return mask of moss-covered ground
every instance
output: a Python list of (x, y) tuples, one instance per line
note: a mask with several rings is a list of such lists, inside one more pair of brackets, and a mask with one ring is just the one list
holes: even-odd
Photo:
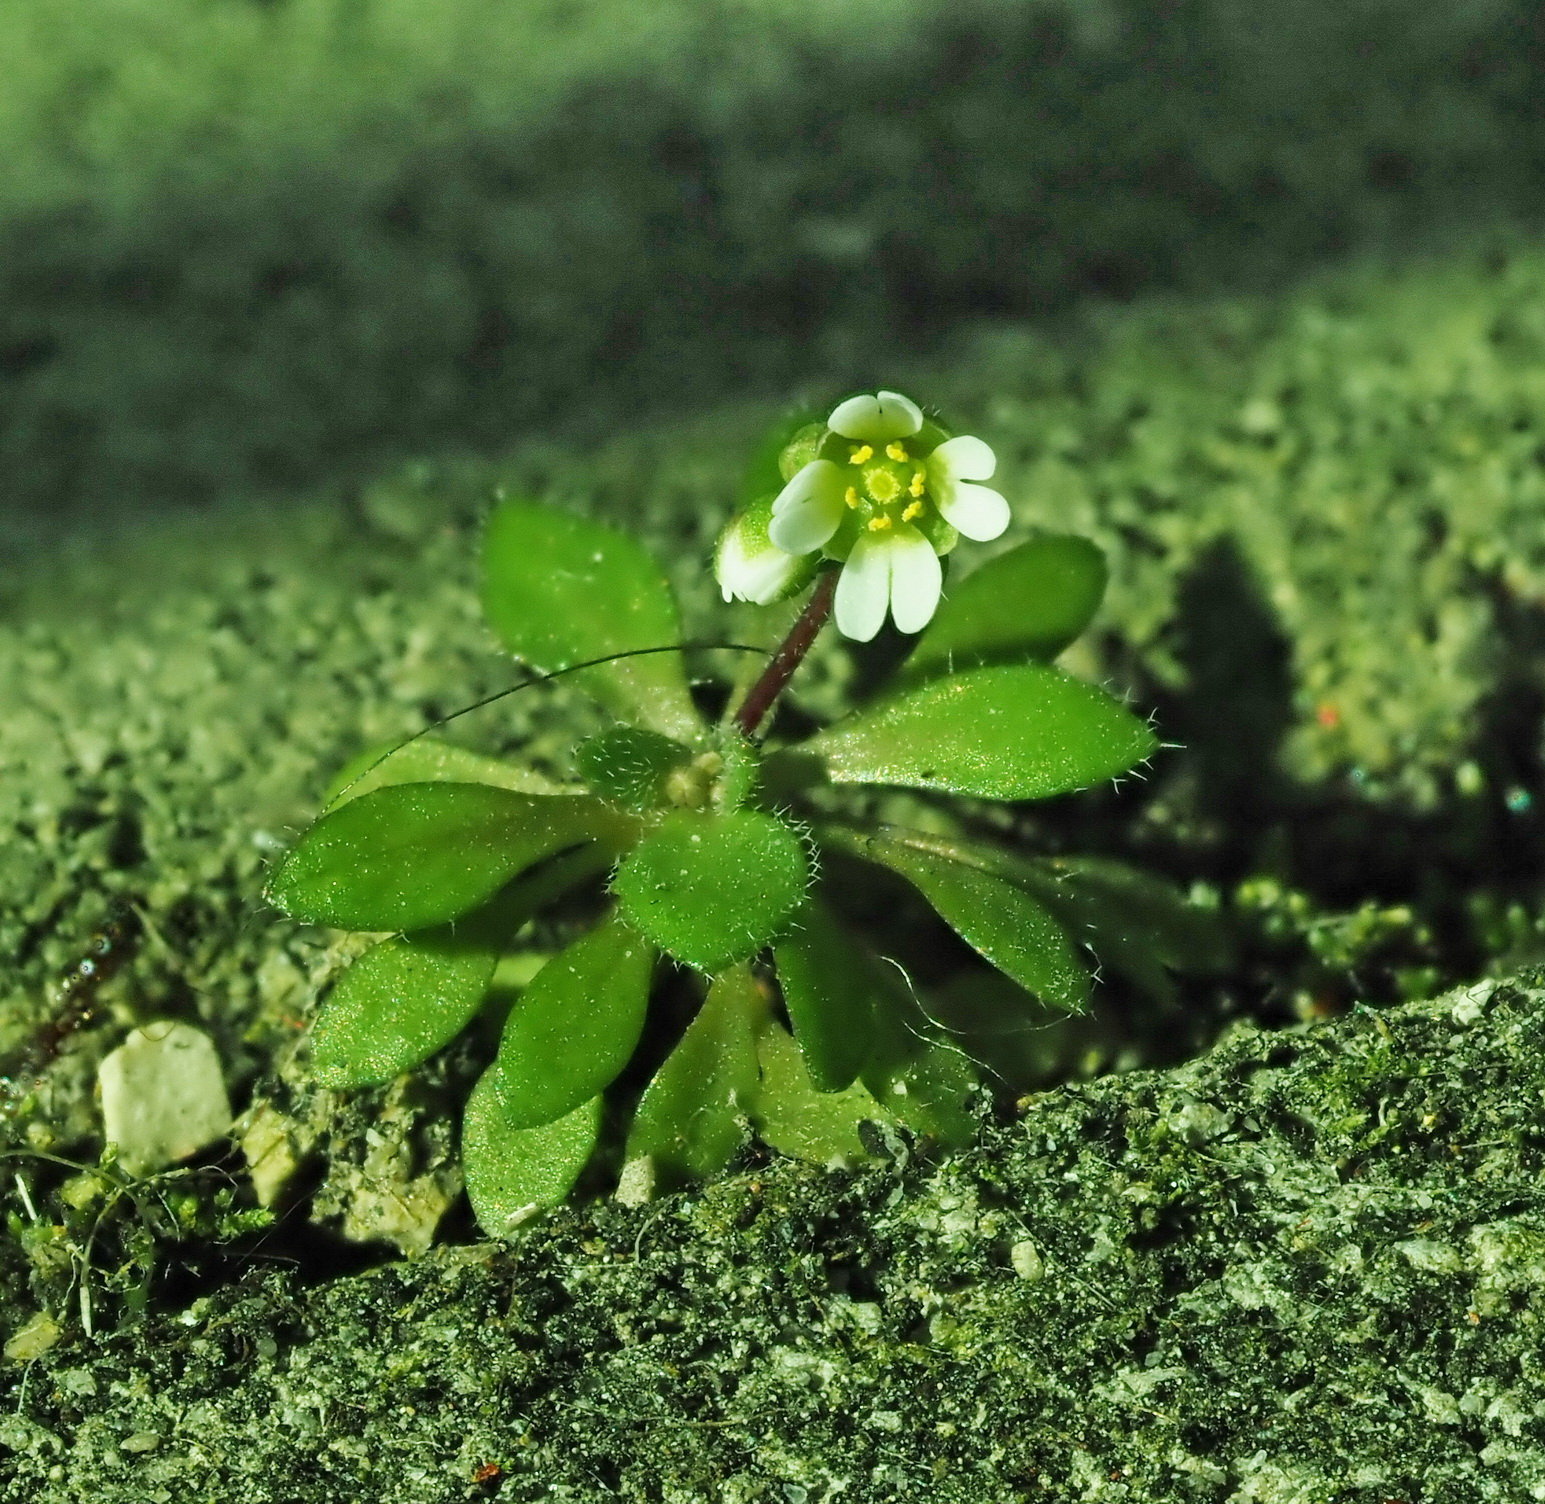
[(1500, 1504), (1545, 1496), (1545, 1386), (1538, 1328), (1544, 1309), (1545, 994), (1524, 979), (1282, 1033), (1240, 1025), (1204, 1060), (1167, 1072), (1135, 1072), (1034, 1096), (983, 1128), (977, 1145), (940, 1165), (898, 1154), (867, 1172), (834, 1174), (786, 1160), (749, 1162), (700, 1191), (625, 1210), (610, 1201), (561, 1212), (504, 1246), (477, 1243), (313, 1287), (304, 1268), (272, 1267), (90, 1344), (66, 1343), (0, 1378), (0, 1498), (30, 1503), (314, 1500), (417, 1504), (495, 1496), (513, 1500), (1079, 1500), (1285, 1504)]
[[(479, 1245), (453, 1208), (427, 1261), (346, 1275), (414, 1239), (380, 1207), (406, 1185), (454, 1195), (457, 1098), (486, 1041), (475, 1037), (387, 1092), (306, 1096), (303, 1025), (348, 944), (280, 919), (260, 899), (265, 869), (308, 820), (336, 766), (510, 681), (475, 602), (477, 527), (496, 484), (637, 528), (671, 568), (695, 639), (753, 630), (717, 601), (703, 564), (772, 406), (729, 404), (692, 422), (627, 429), (584, 449), (528, 441), (499, 462), (427, 465), (343, 494), (131, 521), (115, 533), (17, 542), (0, 585), (0, 1056), (13, 1070), (49, 1023), (58, 986), (113, 915), (126, 915), (125, 959), (27, 1101), (6, 1114), (0, 1339), (43, 1331), (1, 1375), (12, 1391), (0, 1475), (18, 1498), (463, 1498), (478, 1464), (499, 1463), (507, 1497), (713, 1497), (818, 1498), (848, 1477), (848, 1497), (1458, 1500), (1545, 1491), (1527, 1363), (1538, 1272), (1536, 994), (1507, 987), (1490, 1004), (1420, 1003), (1451, 983), (1526, 966), (1540, 950), (1545, 257), (1516, 243), (1428, 265), (1344, 268), (1278, 297), (1145, 303), (1051, 334), (986, 326), (890, 378), (994, 444), (1017, 526), (1087, 532), (1111, 557), (1109, 601), (1066, 665), (1156, 706), (1169, 749), (1142, 783), (1014, 812), (1012, 834), (1033, 849), (1104, 850), (1163, 870), (1225, 915), (1237, 953), (1227, 975), (1187, 981), (1167, 1013), (1108, 988), (1091, 1025), (1045, 1036), (1036, 1084), (1185, 1059), (1241, 1021), (1208, 1062), (1069, 1085), (996, 1122), (964, 1160), (830, 1179), (780, 1161), (638, 1212), (580, 1208), (528, 1232), (513, 1253)], [(212, 1033), (239, 1108), (278, 1103), (304, 1165), (275, 1226), (257, 1227), (241, 1155), (215, 1156), (129, 1199), (82, 1175), (101, 1149), (91, 1072), (132, 1022), (171, 1015)], [(557, 772), (592, 711), (557, 685), (520, 694), (458, 725), (457, 736)], [(888, 662), (885, 642), (859, 653), (823, 645), (792, 713), (824, 717)]]

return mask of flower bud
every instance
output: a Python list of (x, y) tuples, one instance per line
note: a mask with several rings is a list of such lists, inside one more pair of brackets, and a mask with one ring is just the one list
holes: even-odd
[(794, 596), (810, 582), (820, 564), (820, 550), (803, 555), (790, 554), (775, 545), (768, 534), (773, 498), (769, 496), (760, 499), (729, 522), (720, 537), (715, 552), (714, 569), (724, 600), (738, 599), (764, 605)]

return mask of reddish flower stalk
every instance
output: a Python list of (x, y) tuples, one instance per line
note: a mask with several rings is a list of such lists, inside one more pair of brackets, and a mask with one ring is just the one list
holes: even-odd
[(734, 720), (738, 729), (748, 738), (754, 737), (759, 727), (803, 660), (830, 615), (840, 571), (826, 570), (820, 577), (808, 603), (778, 650), (737, 711)]

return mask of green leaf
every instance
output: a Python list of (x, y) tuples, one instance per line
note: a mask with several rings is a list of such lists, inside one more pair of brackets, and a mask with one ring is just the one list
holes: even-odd
[(748, 967), (738, 966), (715, 979), (702, 1007), (643, 1094), (627, 1141), (626, 1159), (649, 1156), (656, 1166), (677, 1177), (702, 1178), (722, 1168), (744, 1142), (742, 1122), (754, 1105), (760, 1079), (755, 1039), (767, 1015), (767, 1003)]
[(743, 809), (728, 813), (674, 811), (626, 857), (613, 879), (613, 887), (627, 920), (679, 961), (707, 972), (753, 955), (776, 935), (804, 899), (811, 872), (805, 849), (793, 830), (777, 818), (755, 810)]
[(1085, 629), (1103, 597), (1108, 577), (1103, 554), (1090, 540), (1068, 534), (1035, 538), (994, 558), (960, 582), (952, 580), (947, 595), (901, 672), (909, 683), (984, 665), (1052, 660)]
[(602, 1119), (602, 1101), (597, 1095), (560, 1119), (534, 1128), (516, 1129), (505, 1119), (498, 1092), (498, 1062), (483, 1074), (468, 1101), (463, 1119), (462, 1154), (466, 1188), (480, 1226), (491, 1237), (507, 1236), (515, 1227), (543, 1208), (556, 1206), (566, 1198), (596, 1146)]
[(919, 889), (944, 920), (980, 955), (1046, 1004), (1066, 1012), (1083, 1012), (1087, 1005), (1090, 977), (1066, 931), (1042, 903), (1014, 884), (988, 872), (896, 841), (845, 832), (826, 832), (843, 846), (898, 873)]
[(852, 938), (846, 935), (825, 906), (813, 900), (798, 912), (788, 931), (774, 947), (778, 979), (803, 1060), (816, 1092), (840, 1092), (854, 1080), (869, 1054), (873, 1040), (874, 985), (868, 960)]
[[(610, 528), (555, 509), (523, 501), (505, 501), (490, 516), (485, 540), (483, 604), (490, 625), (514, 655), (541, 672), (552, 672), (607, 655), (670, 646), (683, 640), (676, 603), (660, 567), (635, 540)], [(681, 654), (650, 652), (576, 673), (575, 681), (622, 720), (641, 720), (666, 736), (694, 742), (705, 729), (689, 695)]]
[(1119, 1045), (1118, 1032), (1102, 1014), (1066, 1015), (1049, 1009), (1000, 972), (961, 974), (930, 994), (929, 1012), (934, 1022), (1005, 1090), (1015, 1093), (1038, 1090), (1071, 1077), (1087, 1076), (1108, 1066)]
[(467, 1025), (488, 992), (502, 947), (534, 912), (564, 891), (610, 864), (606, 852), (591, 845), (557, 858), (508, 887), (483, 909), (455, 923), (390, 938), (369, 949), (345, 971), (323, 1005), (311, 1032), (312, 1072), (323, 1086), (341, 1089), (386, 1082), (436, 1053)]
[(479, 783), (530, 794), (548, 795), (569, 792), (562, 785), (534, 771), (424, 735), (393, 750), (391, 745), (365, 751), (345, 764), (330, 783), (324, 803), (325, 811), (383, 786), (422, 782)]
[(478, 784), (428, 782), (384, 787), (346, 803), (314, 824), (280, 866), (268, 889), (269, 900), (295, 918), (344, 929), (412, 931), (444, 923), (477, 908), (517, 873), (566, 848), (595, 839), (620, 850), (637, 826), (599, 801), (581, 796), (532, 796)]
[(1208, 974), (1225, 969), (1229, 963), (1227, 940), (1216, 914), (1191, 904), (1169, 884), (1114, 860), (1062, 858), (1021, 863), (1015, 879), (1042, 900), (1071, 931), (1086, 941), (1100, 962), (1161, 1003), (1175, 1002), (1175, 989), (1168, 970)]
[(947, 676), (899, 694), (838, 723), (806, 745), (825, 757), (832, 782), (902, 785), (1003, 800), (1039, 799), (1089, 786), (1129, 769), (1153, 753), (1158, 743), (1149, 727), (1105, 692), (1040, 664), (980, 668)]
[(769, 1023), (756, 1043), (762, 1076), (753, 1119), (762, 1140), (783, 1154), (819, 1164), (855, 1165), (870, 1159), (858, 1134), (857, 1124), (864, 1119), (878, 1120), (888, 1116), (864, 1087), (856, 1082), (837, 1092), (819, 1091), (813, 1084), (796, 1041), (777, 1024)]
[(507, 1017), (499, 1053), (499, 1090), (506, 1121), (516, 1128), (532, 1127), (560, 1117), (607, 1086), (624, 1069), (643, 1031), (655, 953), (642, 937), (614, 917), (551, 959), (535, 976)]
[(920, 1135), (926, 1135), (949, 1148), (961, 1148), (975, 1136), (977, 1124), (967, 1104), (979, 1081), (972, 1065), (957, 1045), (940, 1042), (938, 1029), (919, 1004), (909, 980), (890, 965), (877, 965), (875, 975), (885, 1001), (875, 1012), (876, 1045), (862, 1073), (862, 1082), (883, 1110)]
[(692, 751), (678, 742), (644, 728), (620, 726), (583, 741), (576, 750), (576, 763), (582, 778), (599, 797), (639, 813), (652, 809), (663, 803), (666, 782), (671, 772), (692, 760)]
[(313, 1076), (326, 1088), (346, 1088), (386, 1082), (436, 1053), (469, 1023), (486, 994), (498, 957), (497, 949), (475, 935), (444, 926), (407, 937), (395, 937), (373, 946), (348, 967), (321, 1010), (311, 1032)]

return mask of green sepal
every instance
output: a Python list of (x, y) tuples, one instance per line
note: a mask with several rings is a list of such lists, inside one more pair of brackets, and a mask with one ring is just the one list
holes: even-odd
[(528, 1128), (559, 1118), (606, 1087), (624, 1069), (643, 1031), (655, 955), (647, 941), (614, 916), (548, 961), (537, 973), (507, 1017), (499, 1052), (498, 1090), (506, 1121), (515, 1128)]
[(963, 580), (952, 581), (948, 593), (901, 672), (906, 683), (977, 667), (1034, 660), (1049, 662), (1084, 631), (1103, 597), (1108, 577), (1103, 553), (1086, 538), (1068, 535), (1037, 537), (992, 559)]
[(498, 1062), (493, 1063), (480, 1079), (467, 1101), (462, 1128), (462, 1158), (466, 1189), (479, 1224), (490, 1237), (503, 1237), (539, 1210), (563, 1203), (597, 1145), (602, 1119), (602, 1101), (598, 1095), (577, 1107), (566, 1116), (534, 1128), (517, 1129), (506, 1121), (498, 1093)]
[(800, 909), (774, 948), (778, 980), (811, 1085), (820, 1093), (840, 1092), (854, 1080), (869, 1054), (873, 1043), (874, 982), (869, 961), (824, 905), (813, 899)]
[(824, 832), (822, 837), (902, 875), (918, 889), (952, 929), (989, 962), (1049, 1006), (1070, 1014), (1086, 1011), (1091, 978), (1070, 936), (1046, 906), (1014, 883), (970, 865), (893, 840), (836, 829)]
[(935, 679), (846, 718), (805, 745), (825, 757), (832, 782), (898, 785), (1003, 800), (1040, 799), (1093, 785), (1127, 770), (1149, 757), (1158, 745), (1151, 728), (1105, 692), (1040, 663), (980, 668)]
[[(483, 604), (488, 621), (509, 650), (536, 670), (549, 673), (612, 654), (667, 647), (682, 641), (676, 601), (658, 564), (635, 540), (606, 526), (536, 503), (512, 500), (501, 503), (490, 517), (485, 538)], [(573, 681), (623, 720), (640, 720), (661, 734), (690, 742), (699, 738), (705, 728), (690, 697), (681, 653), (652, 652), (582, 670)]]
[(580, 743), (575, 752), (577, 770), (594, 793), (612, 803), (640, 813), (656, 807), (664, 801), (666, 783), (672, 771), (691, 761), (692, 749), (658, 733), (640, 727), (618, 726)]
[(714, 971), (755, 954), (780, 931), (804, 898), (810, 879), (809, 859), (797, 834), (783, 822), (758, 810), (742, 809), (727, 813), (673, 811), (637, 845), (620, 866), (611, 884), (627, 920), (680, 962), (703, 971)]
[(644, 1092), (627, 1139), (626, 1160), (647, 1156), (671, 1178), (701, 1178), (720, 1170), (744, 1143), (744, 1123), (755, 1105), (759, 1084), (756, 1038), (767, 1015), (767, 1002), (748, 967), (741, 965), (716, 977), (702, 1006)]
[(836, 1092), (819, 1091), (810, 1078), (798, 1044), (779, 1024), (769, 1022), (756, 1043), (762, 1078), (753, 1116), (759, 1138), (781, 1153), (817, 1164), (847, 1166), (865, 1162), (871, 1158), (858, 1134), (858, 1123), (866, 1119), (877, 1120), (887, 1116), (864, 1086), (855, 1082)]
[(479, 907), (518, 873), (567, 848), (595, 840), (619, 850), (636, 832), (636, 822), (594, 799), (581, 796), (534, 796), (479, 784), (428, 782), (384, 787), (349, 801), (317, 821), (283, 862), (266, 890), (269, 900), (296, 919), (346, 929), (384, 931), (425, 929), (450, 921)]
[(508, 886), (490, 904), (454, 923), (389, 938), (364, 953), (343, 973), (321, 1008), (311, 1032), (312, 1072), (322, 1086), (342, 1089), (387, 1082), (441, 1050), (473, 1018), (487, 994), (502, 948), (538, 908), (608, 865), (605, 852), (592, 846), (562, 855)]
[(479, 783), (534, 795), (549, 795), (570, 792), (560, 784), (535, 771), (428, 736), (421, 736), (400, 746), (390, 744), (361, 753), (344, 764), (329, 785), (323, 803), (324, 812), (381, 787), (418, 782)]

